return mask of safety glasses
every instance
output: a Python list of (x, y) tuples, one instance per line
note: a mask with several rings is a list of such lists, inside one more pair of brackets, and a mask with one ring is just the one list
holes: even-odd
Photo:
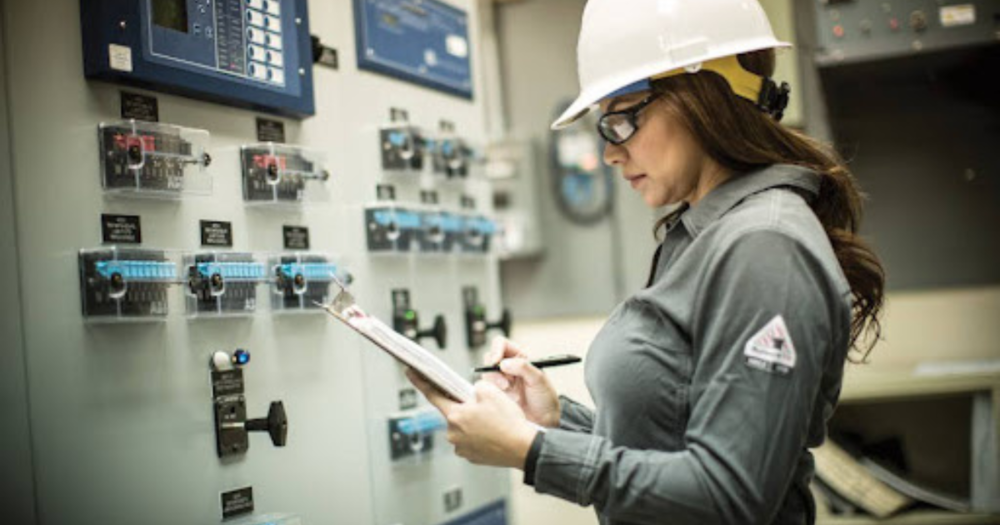
[(626, 109), (607, 113), (601, 116), (597, 124), (597, 128), (600, 135), (608, 142), (615, 145), (621, 145), (631, 138), (638, 130), (637, 120), (640, 112), (656, 99), (656, 95), (651, 95), (637, 104)]

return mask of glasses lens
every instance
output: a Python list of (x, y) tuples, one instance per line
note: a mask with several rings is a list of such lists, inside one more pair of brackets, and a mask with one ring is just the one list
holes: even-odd
[(636, 129), (628, 115), (617, 113), (611, 113), (602, 117), (599, 122), (599, 132), (607, 141), (613, 144), (620, 144), (626, 141), (635, 133)]

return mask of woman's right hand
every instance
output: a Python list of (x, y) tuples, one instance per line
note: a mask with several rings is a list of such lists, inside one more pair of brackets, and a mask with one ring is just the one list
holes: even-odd
[(501, 336), (493, 339), (490, 351), (485, 354), (484, 361), (487, 366), (499, 363), (502, 373), (485, 373), (483, 379), (491, 382), (497, 386), (519, 405), (529, 420), (541, 426), (550, 428), (558, 426), (560, 419), (560, 404), (557, 392), (544, 372), (530, 364), (527, 353), (511, 341)]

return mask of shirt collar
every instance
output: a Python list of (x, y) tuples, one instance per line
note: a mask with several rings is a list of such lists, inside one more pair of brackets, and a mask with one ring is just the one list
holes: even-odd
[(713, 189), (694, 206), (681, 216), (681, 221), (694, 238), (709, 225), (720, 218), (746, 198), (754, 194), (777, 187), (789, 187), (806, 191), (806, 200), (811, 201), (819, 194), (820, 176), (813, 171), (803, 167), (791, 165), (773, 165), (761, 169), (732, 177)]

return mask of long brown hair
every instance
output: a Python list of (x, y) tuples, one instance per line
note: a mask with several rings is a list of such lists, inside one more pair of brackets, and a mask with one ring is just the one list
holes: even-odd
[[(861, 355), (860, 361), (864, 361), (881, 336), (880, 314), (883, 306), (885, 274), (878, 256), (858, 235), (862, 214), (862, 197), (855, 179), (836, 151), (801, 133), (784, 126), (749, 102), (734, 95), (723, 78), (712, 72), (703, 72), (673, 76), (654, 81), (651, 89), (663, 100), (668, 111), (684, 125), (712, 159), (736, 176), (775, 164), (792, 164), (807, 168), (821, 175), (819, 194), (811, 206), (823, 226), (850, 287), (852, 295), (852, 316), (850, 346)], [(739, 62), (748, 71), (768, 77), (773, 74), (775, 63), (774, 51), (769, 49), (740, 55)], [(657, 223), (657, 231), (669, 217)]]

